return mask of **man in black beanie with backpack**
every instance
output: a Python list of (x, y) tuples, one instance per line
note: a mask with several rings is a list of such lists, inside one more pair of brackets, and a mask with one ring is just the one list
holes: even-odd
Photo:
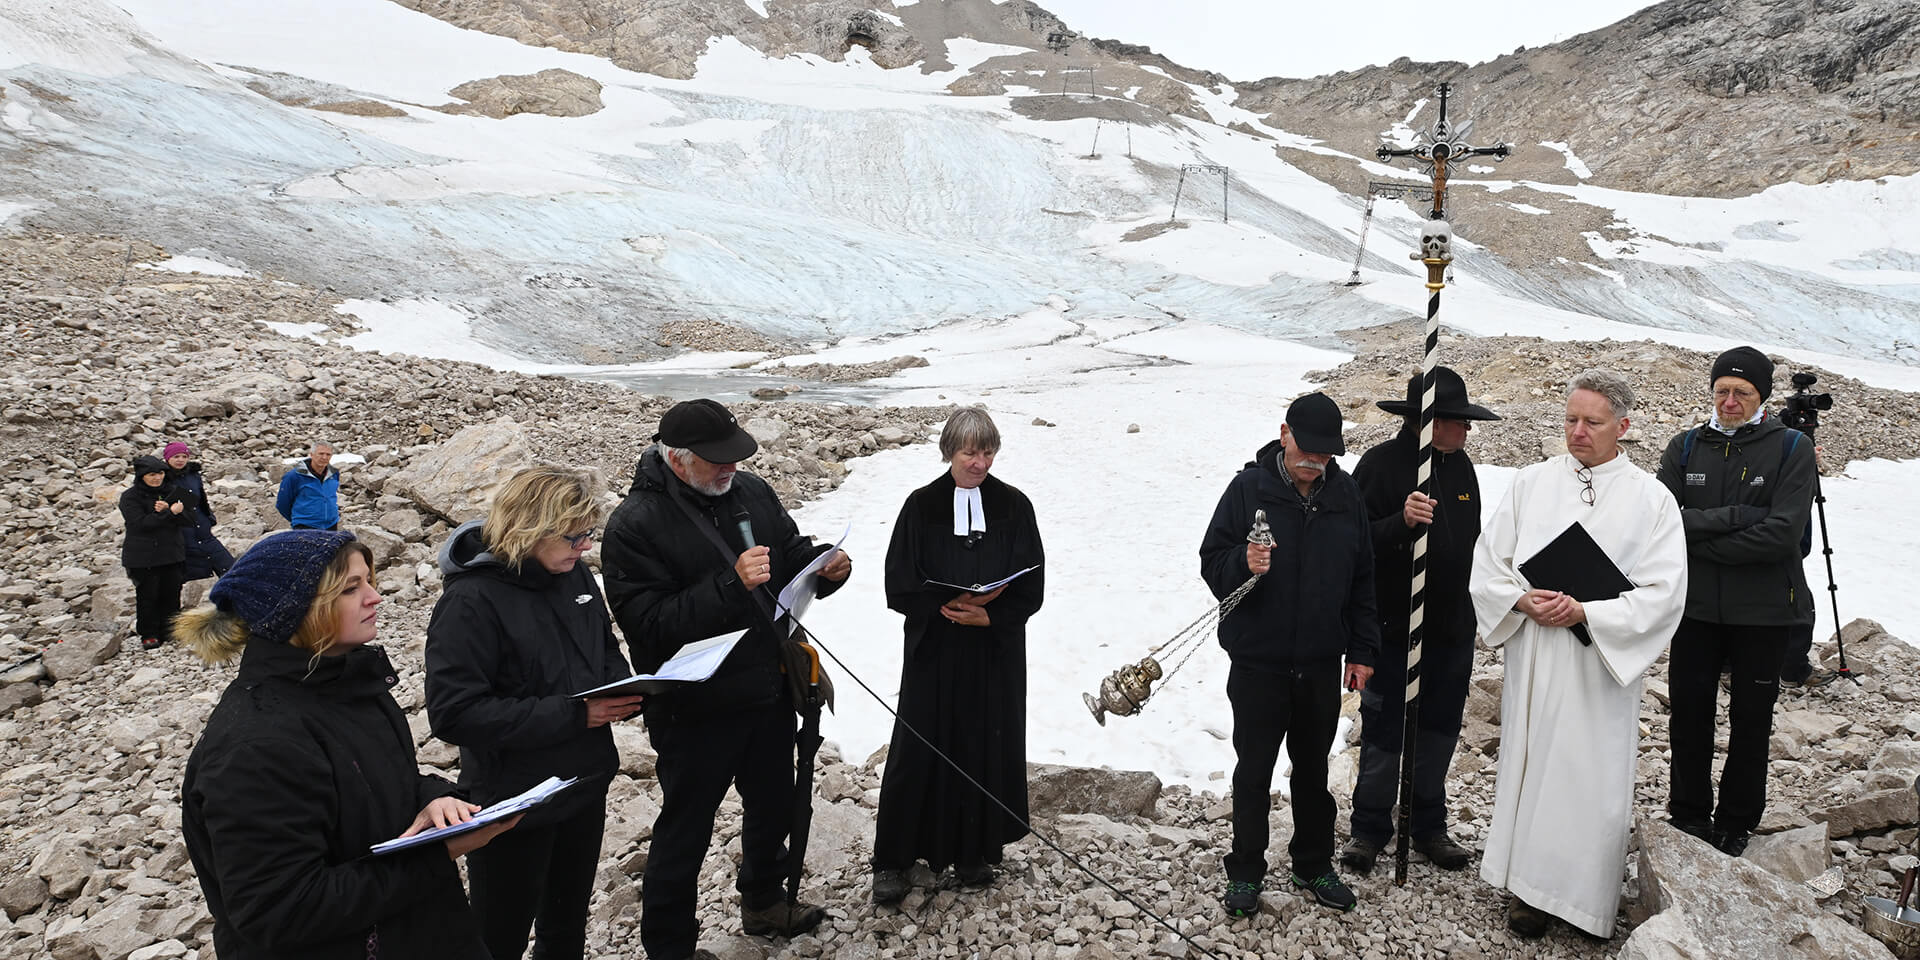
[[(1714, 407), (1709, 422), (1676, 435), (1666, 447), (1657, 476), (1678, 501), (1688, 546), (1688, 594), (1685, 614), (1672, 642), (1669, 664), (1672, 760), (1669, 814), (1675, 827), (1707, 840), (1730, 857), (1740, 855), (1764, 811), (1772, 712), (1778, 691), (1783, 654), (1793, 625), (1813, 622), (1813, 601), (1802, 570), (1801, 542), (1809, 517), (1816, 473), (1813, 444), (1763, 409), (1772, 389), (1773, 363), (1761, 352), (1745, 345), (1720, 354), (1709, 375)], [(1718, 680), (1724, 665), (1731, 667), (1730, 740), (1716, 805), (1712, 779)]]

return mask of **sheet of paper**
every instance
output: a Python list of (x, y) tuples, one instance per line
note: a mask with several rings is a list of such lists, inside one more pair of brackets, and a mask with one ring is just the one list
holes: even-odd
[(832, 549), (819, 555), (780, 591), (774, 615), (776, 619), (790, 612), (795, 619), (800, 619), (816, 594), (819, 573), (844, 543), (851, 530), (850, 522)]
[(980, 594), (989, 593), (1001, 587), (1038, 568), (1038, 564), (1020, 570), (1002, 579), (986, 584), (961, 585), (928, 579), (927, 585), (951, 588), (959, 591)]
[(468, 821), (423, 831), (410, 837), (397, 838), (373, 845), (370, 849), (373, 856), (390, 853), (444, 840), (517, 815), (542, 804), (577, 782), (577, 778), (563, 779), (551, 776), (523, 793), (485, 808)]
[(630, 677), (571, 695), (573, 699), (616, 694), (609, 691), (642, 686), (641, 681), (699, 682), (709, 678), (732, 651), (737, 643), (748, 631), (743, 629), (726, 634), (684, 645), (654, 673)]

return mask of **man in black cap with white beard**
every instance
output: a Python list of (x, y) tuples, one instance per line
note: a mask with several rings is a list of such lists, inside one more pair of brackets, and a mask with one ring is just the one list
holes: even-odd
[(1470, 403), (1463, 379), (1449, 367), (1435, 366), (1430, 496), (1418, 492), (1422, 376), (1415, 374), (1408, 382), (1405, 401), (1378, 401), (1376, 407), (1405, 418), (1399, 434), (1365, 452), (1354, 473), (1371, 519), (1376, 594), (1383, 646), (1375, 675), (1361, 697), (1362, 745), (1353, 801), (1350, 839), (1340, 854), (1341, 863), (1363, 874), (1371, 870), (1378, 854), (1394, 836), (1403, 733), (1413, 545), (1424, 530), (1428, 538), (1423, 610), (1420, 707), (1415, 741), (1415, 776), (1410, 814), (1412, 847), (1442, 869), (1459, 870), (1471, 861), (1471, 853), (1448, 837), (1445, 781), (1458, 738), (1472, 669), (1476, 628), (1468, 589), (1474, 549), (1480, 530), (1480, 492), (1473, 463), (1463, 448), (1473, 422), (1501, 419), (1487, 408)]
[[(788, 899), (784, 887), (789, 868), (785, 844), (794, 811), (796, 716), (782, 672), (783, 620), (776, 626), (766, 592), (782, 587), (829, 547), (803, 536), (766, 482), (736, 466), (757, 451), (757, 443), (722, 405), (704, 398), (677, 404), (662, 418), (655, 444), (644, 452), (627, 496), (609, 519), (603, 540), (603, 572), (608, 603), (627, 640), (635, 672), (652, 673), (685, 644), (744, 628), (747, 633), (710, 679), (647, 697), (644, 710), (663, 795), (642, 887), (642, 944), (650, 960), (712, 956), (697, 947), (697, 877), (711, 837), (716, 812), (730, 784), (742, 800), (742, 860), (737, 881), (745, 933), (793, 937), (820, 924), (821, 908)], [(851, 572), (850, 558), (840, 552), (821, 570), (818, 597), (834, 592)]]
[[(1672, 640), (1669, 662), (1672, 762), (1669, 814), (1675, 827), (1705, 839), (1730, 856), (1739, 856), (1764, 812), (1772, 717), (1783, 655), (1793, 625), (1813, 622), (1813, 603), (1802, 568), (1801, 546), (1810, 511), (1816, 473), (1813, 444), (1763, 409), (1772, 388), (1773, 363), (1757, 349), (1744, 346), (1724, 352), (1713, 364), (1710, 380), (1714, 408), (1709, 423), (1675, 435), (1666, 448), (1657, 475), (1678, 502), (1687, 543), (1688, 587), (1685, 614)], [(1712, 777), (1719, 676), (1726, 666), (1731, 668), (1728, 751), (1716, 805)]]
[[(1331, 458), (1345, 452), (1340, 411), (1332, 398), (1314, 392), (1291, 403), (1279, 439), (1266, 444), (1229, 484), (1217, 506), (1200, 548), (1201, 574), (1216, 597), (1224, 599), (1254, 575), (1262, 578), (1219, 623), (1219, 637), (1232, 662), (1226, 688), (1233, 712), (1233, 847), (1225, 862), (1228, 882), (1222, 904), (1231, 917), (1255, 913), (1264, 881), (1273, 772), (1283, 740), (1288, 748), (1294, 829), (1289, 845), (1292, 883), (1326, 906), (1349, 911), (1357, 898), (1334, 871), (1335, 805), (1327, 787), (1328, 755), (1338, 724), (1342, 680), (1349, 690), (1366, 687), (1379, 646), (1368, 514), (1357, 484)], [(1248, 541), (1256, 510), (1264, 511), (1273, 539), (1271, 547)]]

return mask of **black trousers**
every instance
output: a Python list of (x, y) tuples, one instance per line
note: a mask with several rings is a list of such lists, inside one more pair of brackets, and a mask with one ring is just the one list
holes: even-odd
[[(1363, 739), (1353, 800), (1351, 836), (1383, 847), (1396, 835), (1394, 812), (1399, 790), (1401, 754)], [(1423, 841), (1446, 833), (1448, 821), (1445, 782), (1459, 736), (1421, 729), (1415, 733), (1416, 760), (1411, 815), (1412, 838)], [(1371, 717), (1362, 722), (1375, 722)]]
[(517, 960), (525, 954), (530, 928), (534, 937), (534, 960), (579, 960), (583, 957), (588, 905), (598, 864), (605, 819), (605, 792), (591, 806), (564, 820), (535, 826), (518, 825), (467, 856), (470, 900), (487, 948), (494, 960)]
[(183, 580), (183, 564), (169, 564), (164, 566), (127, 568), (127, 573), (135, 588), (136, 631), (141, 638), (171, 639), (171, 621), (180, 611)]
[(1294, 872), (1313, 878), (1330, 870), (1334, 848), (1335, 805), (1327, 785), (1329, 751), (1337, 728), (1340, 698), (1340, 661), (1304, 666), (1288, 674), (1265, 673), (1235, 664), (1230, 670), (1227, 687), (1234, 718), (1233, 741), (1237, 760), (1233, 776), (1233, 845), (1224, 862), (1229, 880), (1257, 882), (1265, 877), (1272, 777), (1283, 740), (1292, 766), (1290, 786), (1294, 828), (1288, 847)]
[(731, 713), (690, 718), (648, 714), (649, 735), (658, 756), (657, 774), (663, 795), (662, 809), (656, 820), (642, 883), (642, 945), (650, 960), (681, 960), (695, 951), (699, 932), (696, 916), (698, 875), (713, 833), (715, 816), (730, 784), (738, 791), (742, 804), (742, 861), (736, 883), (744, 909), (763, 909), (785, 899), (784, 884), (788, 869), (786, 841), (792, 825), (797, 719), (788, 703), (781, 701)]
[[(1711, 825), (1726, 831), (1752, 832), (1764, 813), (1773, 706), (1778, 694), (1782, 655), (1791, 627), (1717, 624), (1685, 617), (1676, 632), (1669, 657), (1670, 721), (1672, 761), (1669, 813), (1676, 824), (1695, 826)], [(1716, 806), (1712, 778), (1719, 681), (1722, 664), (1731, 664), (1732, 676), (1729, 712), (1730, 740)]]
[(1804, 682), (1812, 673), (1811, 653), (1814, 635), (1814, 624), (1808, 624), (1791, 626), (1782, 661), (1781, 674), (1782, 679), (1794, 682)]

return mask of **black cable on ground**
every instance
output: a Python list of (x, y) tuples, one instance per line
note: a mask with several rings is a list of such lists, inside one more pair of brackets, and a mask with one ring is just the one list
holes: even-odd
[(1138, 909), (1204, 956), (1218, 960), (1219, 956), (1196, 942), (1171, 921), (1155, 912), (1133, 896), (1101, 876), (1009, 808), (916, 729), (899, 716), (897, 711), (831, 651), (809, 628), (795, 620), (795, 624), (805, 633), (810, 642), (827, 655), (841, 671), (893, 716), (898, 724), (919, 739), (923, 744), (984, 796), (1070, 864)]

